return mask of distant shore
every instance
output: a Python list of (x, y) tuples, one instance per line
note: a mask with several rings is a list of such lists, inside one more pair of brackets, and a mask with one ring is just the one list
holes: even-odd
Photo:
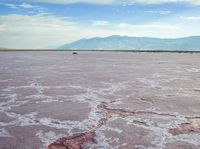
[(19, 52), (17, 51), (21, 52), (19, 51), (27, 52), (36, 51), (40, 52), (44, 51), (42, 52), (49, 51), (65, 52), (75, 52), (73, 51), (82, 52), (93, 52), (91, 51), (96, 52), (141, 52), (156, 53), (154, 52), (159, 53), (200, 53), (200, 50), (195, 50), (185, 51), (173, 50), (175, 51), (169, 50), (70, 50), (72, 49), (68, 50), (64, 50), (52, 49), (0, 49), (0, 52)]

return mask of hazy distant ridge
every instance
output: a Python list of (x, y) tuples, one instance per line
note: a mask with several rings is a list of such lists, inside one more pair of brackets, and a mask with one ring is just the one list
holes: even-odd
[(200, 36), (194, 36), (182, 38), (172, 39), (148, 38), (150, 37), (136, 37), (120, 36), (114, 35), (116, 36), (111, 36), (103, 38), (95, 37), (97, 38), (86, 39), (82, 39), (69, 44), (64, 45), (59, 48), (60, 49), (67, 49), (90, 50), (168, 50), (185, 51), (200, 50)]

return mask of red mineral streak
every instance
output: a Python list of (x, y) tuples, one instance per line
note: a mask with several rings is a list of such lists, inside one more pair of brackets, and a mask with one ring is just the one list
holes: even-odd
[(59, 139), (53, 143), (48, 146), (48, 149), (81, 149), (83, 144), (90, 141), (94, 141), (95, 134), (96, 130), (106, 123), (108, 119), (109, 119), (111, 115), (107, 114), (106, 113), (105, 117), (101, 118), (98, 122), (97, 125), (95, 125), (92, 129), (88, 131), (83, 133), (77, 134), (73, 136), (66, 137)]
[(189, 121), (190, 122), (180, 124), (177, 128), (175, 128), (169, 129), (169, 133), (171, 133), (173, 135), (187, 134), (194, 133), (200, 133), (200, 118), (189, 118), (188, 122)]
[[(62, 138), (58, 140), (50, 145), (49, 145), (48, 149), (81, 149), (81, 147), (84, 143), (95, 140), (94, 139), (94, 138), (96, 130), (106, 123), (113, 114), (116, 114), (120, 116), (121, 117), (125, 117), (135, 115), (146, 114), (162, 116), (176, 117), (176, 115), (165, 113), (161, 113), (150, 111), (132, 111), (121, 109), (113, 109), (108, 107), (104, 104), (100, 104), (96, 107), (101, 110), (105, 113), (105, 116), (99, 120), (99, 122), (90, 130), (84, 133), (78, 134), (77, 134), (73, 136)], [(200, 118), (186, 118), (190, 121), (188, 123), (184, 123), (180, 125), (176, 128), (169, 129), (169, 133), (173, 134), (171, 135), (188, 134), (194, 132), (200, 133)], [(131, 123), (135, 124), (140, 125), (148, 127), (148, 126), (145, 122), (137, 121), (136, 120)]]
[(153, 115), (164, 116), (175, 117), (177, 116), (172, 114), (166, 113), (161, 113), (150, 111), (133, 111), (121, 109), (114, 109), (110, 108), (103, 104), (99, 104), (101, 105), (98, 105), (98, 108), (106, 111), (111, 114), (117, 114), (123, 117), (134, 115), (147, 114)]
[[(48, 149), (81, 149), (83, 144), (94, 140), (94, 138), (96, 130), (106, 123), (113, 114), (116, 114), (122, 117), (125, 117), (138, 114), (152, 114), (157, 115), (168, 116), (177, 117), (174, 115), (162, 113), (158, 113), (149, 111), (131, 111), (120, 109), (115, 109), (109, 108), (104, 104), (100, 104), (96, 107), (101, 110), (105, 113), (105, 116), (98, 121), (97, 125), (96, 125), (90, 130), (86, 132), (72, 136), (66, 137), (59, 139), (53, 143), (49, 145)], [(147, 126), (147, 124), (143, 122), (137, 121), (133, 121), (134, 124), (138, 124), (140, 125)]]
[(81, 145), (85, 143), (85, 142), (92, 141), (94, 137), (95, 133), (94, 131), (90, 131), (92, 132), (87, 132), (79, 134), (73, 135), (75, 136), (65, 137), (60, 139), (49, 145), (48, 149), (81, 149)]
[(131, 123), (134, 124), (144, 126), (148, 127), (147, 123), (141, 121), (135, 120)]

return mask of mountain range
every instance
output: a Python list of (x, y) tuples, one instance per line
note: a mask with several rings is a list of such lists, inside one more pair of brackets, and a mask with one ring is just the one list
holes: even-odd
[(102, 38), (98, 37), (87, 39), (83, 39), (73, 42), (69, 44), (66, 44), (60, 47), (59, 48), (59, 49), (64, 50), (133, 50), (144, 51), (142, 50), (149, 51), (158, 51), (166, 50), (169, 51), (200, 51), (200, 36), (194, 36), (181, 38), (167, 39), (158, 38), (142, 37), (132, 37), (124, 36), (115, 35), (111, 36)]
[(0, 50), (7, 50), (7, 48), (1, 47), (0, 46)]

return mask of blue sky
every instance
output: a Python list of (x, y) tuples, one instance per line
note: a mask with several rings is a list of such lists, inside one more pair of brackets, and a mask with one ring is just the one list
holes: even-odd
[(104, 37), (112, 35), (135, 36), (144, 37), (142, 36), (165, 38), (173, 38), (189, 36), (196, 36), (200, 35), (200, 0), (122, 0), (44, 0), (0, 0), (0, 47), (15, 48), (52, 48), (81, 39), (81, 38)]

